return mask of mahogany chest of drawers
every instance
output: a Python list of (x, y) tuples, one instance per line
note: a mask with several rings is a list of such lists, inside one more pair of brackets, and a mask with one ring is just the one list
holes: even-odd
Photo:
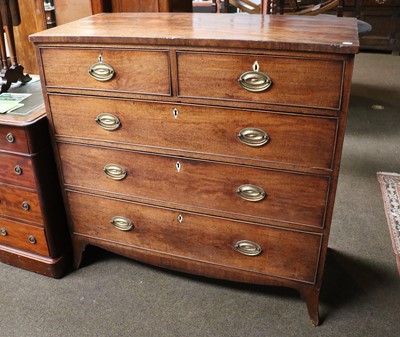
[(30, 97), (23, 101), (25, 106), (11, 113), (0, 114), (0, 261), (49, 276), (59, 278), (64, 274), (70, 263), (70, 242), (63, 203), (49, 138), (48, 125), (44, 108), (40, 82), (27, 84), (19, 89), (14, 89), (18, 93), (30, 93)]
[(345, 127), (354, 55), (358, 50), (356, 21), (352, 19), (200, 14), (123, 13), (98, 15), (30, 36), (36, 46), (54, 143), (68, 211), (76, 267), (80, 266), (83, 250), (90, 244), (142, 261), (164, 267), (205, 276), (243, 282), (294, 287), (305, 297), (312, 322), (318, 325), (318, 301), (329, 235)]

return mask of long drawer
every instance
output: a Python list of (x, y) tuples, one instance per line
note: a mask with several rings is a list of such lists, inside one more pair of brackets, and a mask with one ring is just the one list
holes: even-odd
[(0, 182), (0, 214), (15, 218), (17, 218), (34, 222), (41, 224), (43, 221), (37, 193), (34, 191), (27, 190), (19, 187), (2, 184)]
[(73, 233), (83, 235), (143, 249), (156, 251), (176, 256), (239, 269), (312, 283), (315, 279), (321, 243), (321, 236), (317, 234), (272, 228), (182, 212), (94, 196), (79, 193), (69, 192), (68, 199), (70, 206), (72, 219)]
[[(233, 54), (203, 53), (177, 52), (178, 74), (178, 93), (181, 97), (204, 98), (265, 103), (286, 106), (293, 106), (340, 110), (341, 104), (344, 61), (326, 60), (297, 57)], [(239, 82), (240, 78), (246, 87), (255, 91), (250, 91), (242, 87)], [(268, 83), (272, 83), (268, 88), (261, 90)], [(261, 73), (267, 75), (269, 79), (261, 77)]]
[(58, 143), (62, 166), (63, 178), (66, 185), (76, 186), (123, 195), (127, 195), (149, 201), (156, 200), (174, 204), (198, 207), (204, 212), (215, 212), (250, 216), (261, 221), (272, 219), (319, 227), (323, 226), (329, 185), (329, 177), (316, 176), (217, 163), (110, 149), (62, 143)]
[[(249, 159), (260, 161), (264, 163), (273, 162), (285, 163), (317, 168), (331, 169), (338, 120), (332, 118), (307, 117), (302, 115), (271, 113), (185, 105), (150, 103), (127, 100), (108, 99), (57, 95), (49, 95), (51, 109), (56, 135), (102, 140), (114, 143), (125, 143), (147, 147), (184, 151), (193, 155), (199, 153), (238, 158), (245, 164)], [(64, 112), (68, 105), (68, 114)]]
[(8, 246), (14, 248), (23, 250), (37, 254), (47, 256), (49, 255), (44, 229), (39, 227), (34, 226), (18, 222), (5, 219), (0, 216), (0, 245)]
[[(170, 95), (171, 91), (169, 63), (169, 55), (167, 51), (157, 51), (141, 50), (94, 48), (81, 49), (77, 48), (66, 49), (60, 48), (41, 48), (42, 63), (44, 67), (44, 79), (47, 86), (56, 87), (86, 89), (108, 91), (130, 92), (139, 94)], [(88, 72), (91, 72), (97, 79), (91, 77)], [(107, 76), (112, 77), (106, 81)], [(110, 65), (110, 69), (104, 68)]]
[(0, 182), (21, 186), (29, 188), (35, 188), (36, 186), (33, 170), (32, 161), (30, 157), (6, 153), (0, 153)]

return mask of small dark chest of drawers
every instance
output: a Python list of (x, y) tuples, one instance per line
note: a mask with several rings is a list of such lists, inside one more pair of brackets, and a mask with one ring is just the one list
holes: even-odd
[(56, 278), (62, 277), (68, 266), (70, 242), (66, 224), (65, 214), (49, 138), (48, 125), (41, 92), (40, 82), (29, 84), (14, 90), (18, 93), (31, 93), (30, 97), (23, 101), (25, 106), (11, 113), (0, 114), (0, 262), (6, 263)]

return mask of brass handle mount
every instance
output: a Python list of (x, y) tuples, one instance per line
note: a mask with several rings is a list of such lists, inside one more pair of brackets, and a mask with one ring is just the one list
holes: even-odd
[(260, 245), (254, 242), (246, 240), (241, 240), (236, 242), (235, 247), (234, 245), (235, 250), (244, 255), (249, 256), (256, 256), (261, 254), (263, 250), (262, 249)]
[(30, 206), (28, 202), (27, 201), (23, 201), (21, 204), (21, 207), (24, 208), (22, 209), (26, 211), (30, 210)]
[(243, 73), (239, 78), (239, 83), (241, 87), (250, 92), (255, 92), (255, 93), (264, 91), (268, 89), (272, 85), (272, 81), (270, 77), (265, 73), (259, 71), (259, 65), (257, 61), (253, 65), (253, 70)]
[(115, 164), (108, 164), (103, 168), (103, 172), (107, 175), (106, 176), (114, 180), (122, 180), (127, 176), (127, 172), (122, 166)]
[(116, 228), (122, 231), (128, 231), (133, 228), (133, 224), (131, 220), (125, 217), (121, 216), (116, 216), (111, 219), (111, 224)]
[(16, 165), (14, 168), (14, 170), (15, 174), (20, 175), (24, 172), (23, 171), (21, 167), (22, 166)]
[(104, 82), (109, 80), (112, 79), (115, 74), (115, 72), (112, 66), (108, 64), (103, 62), (103, 60), (102, 55), (100, 55), (97, 62), (91, 65), (88, 70), (89, 75), (94, 79), (98, 81)]
[(28, 241), (32, 244), (36, 244), (37, 242), (36, 238), (32, 235), (29, 235), (28, 237)]
[(112, 114), (108, 113), (102, 113), (97, 116), (95, 120), (98, 125), (102, 128), (106, 130), (111, 131), (115, 130), (119, 128), (121, 124), (119, 118)]
[(246, 145), (253, 147), (259, 147), (266, 144), (269, 140), (270, 138), (268, 134), (263, 130), (258, 128), (244, 128), (238, 133), (237, 137), (239, 141)]
[(6, 140), (10, 143), (14, 143), (15, 141), (15, 135), (14, 137), (13, 133), (9, 132), (11, 133), (7, 133), (6, 138)]
[(239, 186), (236, 191), (237, 195), (244, 200), (252, 202), (255, 202), (263, 200), (267, 195), (265, 191), (260, 187), (255, 185), (249, 184), (245, 184), (240, 186)]

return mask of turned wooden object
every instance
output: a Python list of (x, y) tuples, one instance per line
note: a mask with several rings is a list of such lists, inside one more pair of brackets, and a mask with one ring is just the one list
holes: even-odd
[(2, 26), (6, 35), (10, 55), (9, 62), (8, 60), (6, 50), (6, 42), (3, 34), (1, 34), (0, 41), (2, 68), (0, 73), (1, 81), (1, 86), (0, 93), (6, 92), (10, 88), (11, 84), (20, 81), (25, 83), (31, 80), (31, 76), (23, 74), (23, 66), (18, 63), (17, 59), (14, 35), (13, 26), (18, 26), (21, 22), (19, 12), (18, 0), (0, 0), (0, 26)]

